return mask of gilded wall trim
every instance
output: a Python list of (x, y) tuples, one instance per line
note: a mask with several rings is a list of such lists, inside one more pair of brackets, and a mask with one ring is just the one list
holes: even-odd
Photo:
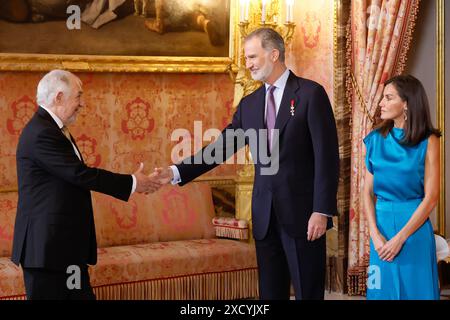
[(236, 177), (234, 176), (216, 176), (212, 177), (204, 176), (206, 177), (201, 176), (197, 178), (192, 182), (207, 182), (212, 186), (217, 186), (234, 185), (236, 184), (236, 180), (235, 182)]
[(346, 70), (347, 66), (346, 51), (347, 27), (350, 15), (350, 0), (334, 0), (333, 15), (334, 15), (333, 32), (333, 107), (339, 139), (340, 175), (337, 198), (338, 216), (334, 218), (334, 228), (327, 233), (327, 250), (328, 254), (327, 269), (327, 289), (333, 291), (343, 293), (347, 291), (345, 278), (347, 271), (349, 221), (350, 199), (350, 176), (351, 154), (351, 109), (346, 97)]
[(25, 54), (16, 54), (2, 53), (0, 56), (0, 71), (46, 71), (58, 68), (78, 72), (153, 72), (176, 73), (190, 72), (191, 73), (222, 73), (230, 71), (237, 72), (237, 67), (234, 63), (233, 58), (216, 58), (212, 57), (208, 58), (198, 57), (136, 57), (114, 56), (92, 56), (70, 55), (47, 55)]
[(436, 0), (437, 9), (436, 10), (437, 15), (436, 20), (436, 55), (437, 53), (436, 62), (437, 77), (436, 82), (437, 87), (436, 96), (437, 127), (441, 130), (442, 134), (440, 141), (440, 175), (442, 178), (440, 182), (440, 196), (437, 209), (438, 213), (438, 233), (445, 236), (446, 230), (446, 201), (445, 196), (446, 192), (445, 187), (445, 112), (445, 9), (445, 5), (444, 0)]

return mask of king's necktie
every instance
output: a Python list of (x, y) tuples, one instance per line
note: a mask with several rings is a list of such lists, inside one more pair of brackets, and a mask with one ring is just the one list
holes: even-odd
[(275, 126), (276, 116), (276, 109), (274, 97), (273, 93), (276, 87), (271, 85), (268, 89), (267, 100), (266, 122), (268, 136), (267, 136), (269, 151), (273, 150), (272, 149), (272, 142), (273, 130)]

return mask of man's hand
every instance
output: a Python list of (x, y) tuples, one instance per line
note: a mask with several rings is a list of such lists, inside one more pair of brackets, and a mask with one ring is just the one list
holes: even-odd
[(172, 169), (169, 167), (164, 168), (160, 167), (161, 168), (155, 168), (154, 173), (151, 175), (155, 175), (155, 177), (160, 184), (163, 185), (170, 183), (173, 179), (174, 178)]
[(324, 235), (326, 231), (327, 221), (327, 216), (321, 214), (316, 212), (313, 212), (309, 220), (308, 225), (307, 237), (308, 241), (314, 241), (318, 239), (323, 235)]
[(134, 175), (136, 179), (136, 189), (135, 191), (139, 193), (146, 193), (146, 194), (154, 192), (158, 190), (161, 186), (162, 185), (155, 176), (157, 176), (153, 174), (149, 176), (148, 176), (143, 173), (143, 167), (144, 167), (143, 163), (141, 163), (139, 168), (134, 174)]

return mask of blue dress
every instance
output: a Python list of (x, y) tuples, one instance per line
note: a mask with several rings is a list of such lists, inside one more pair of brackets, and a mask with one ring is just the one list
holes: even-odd
[[(397, 234), (409, 220), (424, 197), (424, 182), (425, 160), (428, 142), (428, 138), (413, 147), (399, 144), (404, 134), (403, 129), (393, 128), (385, 139), (377, 129), (367, 135), (364, 141), (366, 145), (366, 167), (373, 176), (373, 189), (377, 200), (375, 206), (375, 214), (377, 226), (381, 234), (388, 240)], [(432, 223), (428, 220), (413, 234), (406, 240), (401, 250), (392, 262), (382, 261), (375, 250), (371, 239), (370, 244), (370, 263), (368, 271), (367, 300), (410, 299), (421, 300), (440, 299), (435, 241)]]

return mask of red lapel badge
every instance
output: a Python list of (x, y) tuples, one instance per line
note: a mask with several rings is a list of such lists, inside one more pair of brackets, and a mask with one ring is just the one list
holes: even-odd
[(290, 105), (290, 110), (291, 116), (294, 116), (295, 112), (295, 101), (296, 100), (292, 99)]

